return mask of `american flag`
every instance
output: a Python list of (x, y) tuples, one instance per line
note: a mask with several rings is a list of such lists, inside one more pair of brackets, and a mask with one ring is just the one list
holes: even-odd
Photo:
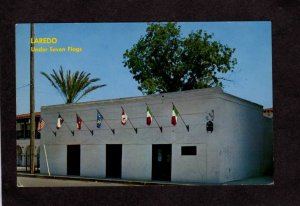
[(45, 124), (46, 124), (44, 120), (40, 117), (40, 119), (38, 123), (38, 126), (37, 131), (40, 133), (42, 129), (43, 127), (44, 129)]

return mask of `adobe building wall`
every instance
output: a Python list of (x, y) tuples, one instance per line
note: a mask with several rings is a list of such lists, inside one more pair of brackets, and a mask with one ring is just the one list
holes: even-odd
[[(122, 179), (129, 179), (152, 180), (152, 145), (161, 144), (172, 144), (171, 167), (171, 181), (182, 182), (217, 183), (244, 177), (256, 172), (253, 166), (234, 165), (237, 161), (239, 165), (243, 161), (256, 165), (257, 161), (261, 161), (260, 149), (251, 150), (252, 146), (244, 147), (245, 143), (253, 145), (259, 144), (263, 127), (257, 129), (256, 122), (261, 120), (257, 117), (260, 109), (249, 110), (246, 106), (238, 106), (242, 104), (247, 104), (254, 108), (260, 108), (260, 106), (233, 97), (239, 104), (232, 104), (224, 98), (223, 90), (214, 88), (139, 97), (65, 105), (58, 105), (42, 107), (42, 116), (48, 126), (42, 130), (41, 147), (41, 173), (48, 173), (45, 155), (47, 154), (50, 172), (54, 175), (67, 175), (67, 145), (80, 144), (80, 176), (106, 177), (106, 144), (122, 144)], [(174, 103), (185, 123), (179, 118), (176, 126), (171, 125), (171, 119), (172, 103)], [(150, 126), (146, 126), (146, 103), (148, 104), (159, 125), (163, 131), (161, 132), (154, 118)], [(214, 129), (212, 133), (206, 131), (206, 125), (208, 114), (214, 110)], [(55, 137), (49, 128), (55, 129), (58, 113), (65, 119), (63, 126), (58, 131)], [(181, 146), (196, 146), (196, 155), (181, 155)], [(103, 122), (100, 129), (96, 129), (96, 119), (97, 109), (101, 112), (108, 124)], [(127, 122), (125, 126), (121, 126), (121, 105), (132, 123)], [(76, 128), (76, 113), (81, 117), (87, 126), (83, 124), (80, 132)], [(245, 125), (243, 129), (236, 130), (237, 124)], [(247, 159), (248, 154), (255, 154), (251, 159)], [(114, 135), (109, 127), (115, 129)], [(137, 127), (137, 134), (132, 126)], [(92, 136), (88, 128), (93, 130)], [(70, 131), (74, 129), (74, 137)], [(185, 125), (189, 125), (189, 132)], [(46, 153), (43, 148), (44, 144), (46, 148)], [(235, 158), (230, 158), (231, 153)], [(229, 167), (232, 172), (228, 173)]]

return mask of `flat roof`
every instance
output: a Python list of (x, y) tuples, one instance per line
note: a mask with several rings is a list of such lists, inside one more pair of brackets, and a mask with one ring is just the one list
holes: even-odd
[(165, 100), (172, 99), (175, 97), (186, 97), (186, 95), (202, 96), (205, 95), (215, 95), (221, 97), (226, 100), (236, 101), (240, 103), (244, 103), (252, 105), (250, 106), (263, 107), (263, 106), (258, 104), (238, 97), (224, 92), (222, 88), (218, 87), (213, 87), (215, 88), (211, 88), (197, 89), (189, 90), (173, 92), (164, 93), (148, 95), (131, 97), (118, 98), (114, 99), (99, 100), (86, 102), (75, 103), (65, 104), (61, 104), (45, 106), (40, 107), (43, 109), (58, 108), (70, 107), (75, 106), (84, 106), (97, 104), (101, 103), (102, 104), (114, 103), (115, 104), (122, 104), (143, 101), (152, 100), (152, 101), (156, 98), (162, 98)]

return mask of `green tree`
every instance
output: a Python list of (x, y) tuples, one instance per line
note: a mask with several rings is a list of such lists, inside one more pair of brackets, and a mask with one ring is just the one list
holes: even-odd
[(100, 80), (101, 79), (97, 78), (90, 79), (90, 73), (76, 71), (73, 75), (69, 69), (65, 75), (61, 65), (60, 68), (58, 72), (56, 72), (53, 68), (53, 72), (52, 74), (48, 74), (44, 72), (40, 73), (47, 78), (55, 89), (65, 98), (65, 103), (71, 103), (78, 102), (81, 98), (85, 96), (92, 91), (93, 91), (101, 87), (107, 86), (105, 85), (107, 84), (97, 85), (91, 85), (91, 84)]
[(229, 80), (222, 77), (222, 73), (232, 72), (237, 62), (236, 58), (232, 57), (235, 50), (216, 41), (212, 41), (213, 36), (202, 30), (193, 31), (186, 37), (181, 36), (181, 27), (175, 23), (150, 23), (146, 30), (146, 34), (139, 39), (137, 43), (133, 45), (131, 49), (125, 51), (123, 65), (128, 68), (133, 75), (133, 77), (139, 84), (138, 89), (145, 94), (159, 93), (186, 90), (204, 88), (218, 86), (223, 87), (222, 80)]

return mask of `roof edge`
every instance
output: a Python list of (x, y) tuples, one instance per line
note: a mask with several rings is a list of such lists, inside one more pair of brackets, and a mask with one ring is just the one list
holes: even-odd
[(141, 100), (150, 98), (155, 97), (162, 97), (167, 98), (177, 94), (179, 95), (181, 94), (185, 95), (186, 94), (191, 94), (196, 93), (201, 95), (214, 94), (224, 94), (224, 91), (219, 87), (214, 87), (212, 88), (197, 89), (187, 90), (183, 91), (171, 92), (156, 94), (140, 96), (130, 97), (126, 97), (113, 99), (109, 99), (92, 101), (76, 103), (64, 104), (51, 105), (45, 106), (41, 106), (41, 110), (43, 110), (49, 108), (54, 108), (56, 107), (61, 108), (73, 106), (77, 106), (91, 104), (101, 103), (118, 102), (130, 102), (136, 100)]

